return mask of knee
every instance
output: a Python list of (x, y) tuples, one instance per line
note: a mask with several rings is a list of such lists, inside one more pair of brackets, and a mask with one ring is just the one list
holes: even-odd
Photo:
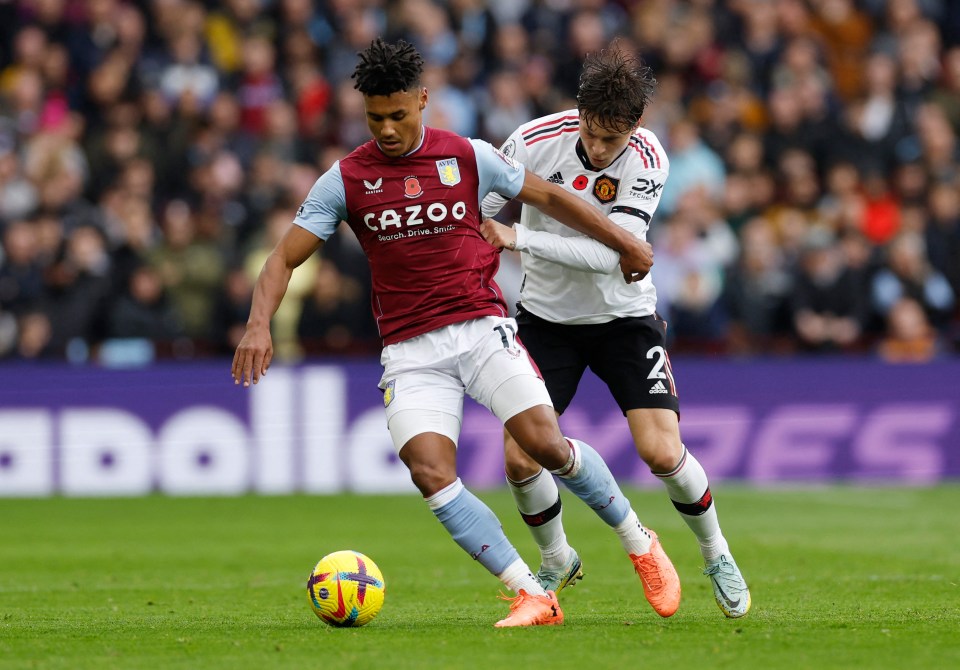
[[(518, 455), (513, 464), (516, 470), (515, 474), (523, 478), (523, 472), (527, 472), (527, 477), (532, 476), (541, 466), (551, 471), (563, 467), (566, 463), (570, 452), (568, 443), (559, 431), (555, 433), (548, 431), (540, 433), (523, 443), (522, 448), (517, 449)], [(516, 481), (521, 480), (510, 477)]]
[(561, 432), (553, 408), (546, 406), (538, 406), (520, 413), (507, 421), (506, 426), (522, 451), (541, 465), (549, 469), (557, 469), (564, 465), (569, 454), (569, 447)]
[(456, 471), (440, 464), (425, 462), (408, 463), (411, 480), (425, 498), (431, 496), (453, 483), (456, 479)]
[(638, 445), (638, 453), (653, 473), (664, 473), (671, 472), (677, 465), (682, 455), (682, 445), (668, 434), (660, 434), (643, 445)]
[(541, 465), (523, 451), (509, 433), (505, 431), (505, 448), (504, 452), (505, 472), (508, 479), (513, 482), (521, 482), (530, 478), (537, 474), (541, 469)]

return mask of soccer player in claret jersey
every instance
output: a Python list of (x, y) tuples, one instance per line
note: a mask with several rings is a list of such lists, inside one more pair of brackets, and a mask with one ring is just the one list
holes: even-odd
[[(650, 277), (628, 286), (619, 280), (617, 252), (566, 227), (548, 214), (523, 205), (519, 224), (512, 228), (488, 219), (482, 227), (485, 237), (495, 245), (520, 251), (524, 279), (517, 318), (522, 340), (539, 367), (558, 413), (566, 409), (587, 366), (606, 383), (628, 422), (638, 453), (663, 485), (678, 512), (697, 538), (718, 605), (727, 617), (744, 617), (751, 605), (750, 592), (722, 534), (705, 470), (680, 440), (678, 392), (665, 346), (667, 325), (656, 313), (656, 291)], [(639, 126), (655, 81), (649, 69), (619, 42), (607, 50), (588, 56), (583, 67), (576, 108), (529, 122), (513, 132), (502, 148), (504, 153), (598, 209), (637, 238), (644, 240), (669, 170), (668, 158), (654, 133)], [(558, 591), (582, 576), (580, 558), (567, 542), (561, 520), (559, 495), (554, 479), (517, 447), (508, 425), (505, 437), (507, 479), (522, 515), (540, 547), (543, 562), (538, 576), (545, 588)], [(502, 194), (490, 194), (481, 205), (485, 216), (494, 216), (505, 202)], [(643, 578), (643, 552), (633, 559)]]
[(423, 60), (413, 47), (402, 41), (390, 44), (378, 39), (362, 52), (353, 76), (364, 100), (367, 123), (374, 138), (345, 157), (316, 181), (291, 225), (268, 258), (257, 281), (245, 334), (235, 353), (232, 370), (235, 383), (256, 384), (269, 366), (273, 354), (269, 323), (286, 290), (293, 269), (316, 251), (344, 219), (356, 234), (371, 264), (372, 305), (384, 344), (382, 388), (388, 428), (401, 459), (431, 510), (461, 548), (515, 592), (508, 614), (497, 627), (560, 624), (564, 618), (554, 593), (543, 588), (505, 535), (495, 514), (463, 486), (456, 472), (456, 445), (460, 429), (464, 391), (488, 408), (508, 427), (522, 452), (560, 478), (628, 543), (644, 542), (638, 527), (622, 526), (634, 514), (603, 460), (588, 444), (562, 436), (546, 387), (516, 336), (516, 328), (493, 277), (499, 265), (499, 253), (480, 234), (480, 200), (490, 192), (525, 202), (619, 250), (623, 282), (642, 279), (651, 266), (650, 246), (612, 222), (598, 210), (531, 173), (487, 143), (421, 125), (429, 93), (420, 83)]

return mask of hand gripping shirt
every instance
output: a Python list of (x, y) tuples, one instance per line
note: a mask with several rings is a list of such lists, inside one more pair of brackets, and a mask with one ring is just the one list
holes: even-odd
[(484, 316), (508, 316), (502, 292), (493, 279), (499, 267), (499, 253), (480, 235), (480, 201), (491, 192), (513, 199), (522, 188), (526, 169), (486, 142), (465, 138), (446, 131), (425, 127), (420, 146), (402, 157), (387, 157), (372, 139), (332, 166), (313, 186), (293, 222), (323, 239), (329, 239), (342, 219), (352, 228), (369, 260), (372, 280), (371, 304), (384, 345), (396, 343), (447, 325)]
[[(526, 310), (551, 322), (569, 324), (590, 324), (605, 323), (620, 317), (651, 315), (656, 309), (656, 291), (650, 274), (638, 283), (626, 284), (619, 269), (619, 254), (531, 207), (524, 206), (517, 228), (517, 250), (521, 251), (522, 278), (521, 303)], [(655, 134), (640, 127), (631, 135), (624, 151), (606, 168), (598, 170), (591, 166), (580, 144), (578, 111), (573, 109), (534, 120), (518, 128), (503, 145), (502, 151), (539, 176), (556, 184), (599, 209), (614, 222), (644, 240), (669, 172), (669, 160)], [(494, 216), (506, 201), (500, 196), (490, 195), (481, 203), (484, 217)]]

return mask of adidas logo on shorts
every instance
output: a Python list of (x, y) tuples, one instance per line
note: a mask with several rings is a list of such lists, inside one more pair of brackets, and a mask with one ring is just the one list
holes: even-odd
[(651, 394), (666, 394), (670, 392), (668, 390), (660, 379), (651, 388), (649, 392)]

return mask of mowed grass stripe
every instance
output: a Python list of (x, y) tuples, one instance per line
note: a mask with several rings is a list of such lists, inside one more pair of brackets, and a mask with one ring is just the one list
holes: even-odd
[[(584, 561), (585, 579), (560, 595), (567, 621), (563, 627), (495, 631), (491, 625), (507, 611), (497, 596), (498, 582), (457, 548), (417, 496), (293, 496), (289, 497), (0, 500), (0, 668), (412, 668), (548, 667), (599, 670), (624, 667), (709, 668), (845, 668), (960, 667), (960, 522), (953, 511), (960, 505), (960, 485), (915, 489), (832, 487), (780, 490), (719, 485), (714, 490), (723, 526), (752, 588), (754, 608), (745, 620), (725, 620), (713, 601), (694, 540), (660, 490), (628, 491), (643, 521), (658, 531), (683, 580), (684, 597), (678, 614), (664, 621), (651, 610), (616, 538), (595, 515), (569, 494), (564, 494), (566, 532)], [(348, 547), (365, 553), (379, 564), (388, 586), (384, 611), (365, 629), (332, 629), (310, 612), (305, 587), (308, 574), (321, 555)], [(538, 554), (506, 491), (479, 494), (500, 516), (509, 535), (535, 570)]]

